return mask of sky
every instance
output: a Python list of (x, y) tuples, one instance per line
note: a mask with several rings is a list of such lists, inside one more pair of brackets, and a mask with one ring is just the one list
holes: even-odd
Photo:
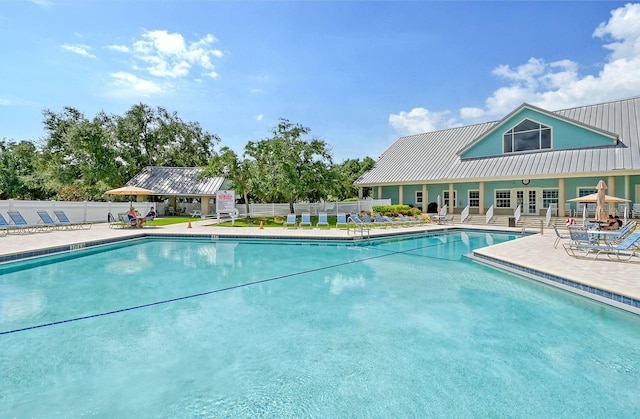
[(398, 137), (501, 119), (525, 102), (551, 111), (640, 96), (640, 3), (609, 1), (266, 1), (0, 0), (0, 139), (7, 141), (29, 140), (39, 144), (45, 136), (42, 111), (61, 112), (65, 106), (74, 107), (91, 119), (100, 112), (121, 115), (139, 102), (174, 112), (185, 122), (198, 122), (203, 129), (222, 138), (216, 149), (226, 145), (241, 155), (247, 142), (268, 139), (281, 118), (311, 129), (306, 139), (317, 138), (327, 143), (337, 164), (347, 159), (378, 158)]

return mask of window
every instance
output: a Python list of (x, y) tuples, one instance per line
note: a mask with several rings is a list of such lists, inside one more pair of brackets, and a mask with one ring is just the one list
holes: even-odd
[(421, 205), (423, 201), (423, 196), (422, 191), (416, 191), (415, 194), (415, 203)]
[(480, 200), (479, 191), (477, 190), (472, 190), (468, 191), (468, 200), (469, 206), (475, 208), (479, 208), (480, 204)]
[(546, 189), (542, 191), (543, 208), (548, 208), (553, 204), (555, 204), (555, 207), (558, 208), (558, 190), (555, 189), (551, 190), (546, 190)]
[(452, 205), (449, 205), (449, 191), (447, 190), (445, 191), (443, 191), (443, 200), (442, 205), (448, 205), (451, 207), (456, 207), (457, 195), (457, 191), (454, 190), (453, 201)]
[(597, 190), (594, 188), (578, 188), (578, 197), (581, 197), (597, 193)]
[(551, 128), (531, 120), (525, 119), (503, 135), (503, 153), (507, 153), (547, 149), (551, 149)]
[(497, 190), (495, 193), (495, 206), (498, 208), (510, 208), (511, 206), (511, 192), (508, 190)]

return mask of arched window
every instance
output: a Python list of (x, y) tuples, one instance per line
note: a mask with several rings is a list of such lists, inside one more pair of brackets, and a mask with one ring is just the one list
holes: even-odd
[(525, 119), (503, 135), (503, 153), (507, 153), (547, 149), (551, 149), (551, 128), (542, 124), (528, 119)]

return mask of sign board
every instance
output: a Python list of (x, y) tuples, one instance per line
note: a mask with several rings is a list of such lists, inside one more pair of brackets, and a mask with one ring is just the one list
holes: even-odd
[(216, 213), (235, 213), (235, 191), (231, 190), (218, 190), (216, 194)]

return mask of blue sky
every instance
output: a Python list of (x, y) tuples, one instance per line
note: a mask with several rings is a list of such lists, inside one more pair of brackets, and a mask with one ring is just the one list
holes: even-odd
[(0, 139), (37, 141), (43, 137), (42, 110), (60, 111), (66, 106), (76, 107), (90, 119), (100, 111), (121, 115), (137, 102), (163, 107), (221, 137), (221, 144), (241, 153), (246, 142), (269, 138), (280, 117), (311, 128), (311, 135), (328, 142), (336, 161), (369, 156), (375, 159), (399, 136), (500, 119), (524, 102), (554, 110), (640, 95), (640, 4), (611, 1), (560, 2), (354, 1), (112, 1), (2, 0), (0, 10)]

